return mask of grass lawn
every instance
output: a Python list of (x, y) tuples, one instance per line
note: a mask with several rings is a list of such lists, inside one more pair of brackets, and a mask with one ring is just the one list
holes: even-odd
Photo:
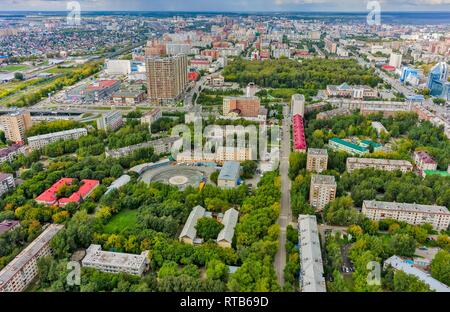
[(126, 229), (131, 228), (135, 226), (137, 221), (138, 210), (125, 210), (123, 211), (122, 211), (116, 215), (105, 225), (104, 230), (105, 233), (117, 233), (121, 232)]
[(28, 66), (24, 65), (9, 65), (5, 66), (0, 66), (0, 71), (5, 71), (12, 72), (17, 71), (24, 70), (28, 68)]

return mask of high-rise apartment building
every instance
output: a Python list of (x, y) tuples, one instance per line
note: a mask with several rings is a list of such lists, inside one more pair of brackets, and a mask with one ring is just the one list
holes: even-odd
[(0, 116), (0, 126), (4, 132), (7, 139), (14, 142), (25, 141), (25, 134), (26, 130), (31, 129), (32, 123), (30, 112), (24, 111), (20, 111)]
[(146, 63), (148, 86), (148, 96), (151, 101), (160, 102), (172, 101), (180, 97), (186, 88), (188, 81), (187, 66), (188, 68), (188, 61), (185, 55), (181, 54), (176, 56), (168, 57), (152, 57), (146, 58)]
[(330, 202), (335, 199), (336, 195), (336, 191), (337, 185), (334, 176), (324, 175), (313, 175), (311, 179), (310, 194), (310, 204), (315, 208), (320, 211)]
[(328, 154), (327, 150), (323, 149), (309, 148), (307, 154), (307, 163), (306, 167), (307, 171), (312, 171), (318, 173), (320, 173), (326, 170), (327, 170)]
[(305, 99), (304, 95), (300, 94), (293, 94), (291, 98), (291, 115), (293, 116), (299, 114), (303, 117), (304, 117), (305, 113)]

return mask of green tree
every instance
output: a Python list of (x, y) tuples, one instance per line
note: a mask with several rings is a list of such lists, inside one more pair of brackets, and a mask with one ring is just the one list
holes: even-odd
[(212, 218), (207, 217), (203, 217), (198, 220), (196, 225), (197, 235), (207, 241), (211, 239), (216, 239), (219, 233), (223, 228), (223, 224)]

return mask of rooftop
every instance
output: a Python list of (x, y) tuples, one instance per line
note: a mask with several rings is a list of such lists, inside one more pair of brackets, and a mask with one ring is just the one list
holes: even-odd
[(239, 215), (238, 211), (233, 208), (227, 210), (224, 214), (222, 221), (222, 223), (224, 227), (219, 233), (217, 239), (218, 243), (220, 241), (225, 241), (230, 243), (231, 244), (233, 239), (235, 227), (237, 223)]
[(0, 223), (0, 235), (8, 231), (18, 225), (20, 222), (16, 220), (5, 220), (1, 222)]
[(311, 183), (314, 184), (321, 184), (336, 185), (335, 177), (334, 176), (326, 175), (313, 175), (311, 179)]
[(0, 286), (6, 283), (32, 259), (36, 256), (40, 250), (47, 245), (52, 238), (64, 227), (64, 225), (50, 224), (45, 230), (20, 253), (5, 267), (0, 271)]
[(433, 290), (437, 292), (450, 292), (450, 287), (433, 278), (431, 275), (421, 270), (406, 262), (399, 257), (394, 255), (383, 262), (389, 265), (398, 270), (400, 270), (406, 273), (414, 276), (429, 286)]
[(333, 138), (329, 141), (342, 145), (343, 145), (349, 148), (362, 152), (368, 152), (368, 149), (364, 147), (358, 145), (341, 139), (339, 138)]
[(239, 178), (240, 172), (240, 163), (236, 161), (225, 161), (223, 166), (218, 177), (219, 180), (230, 180), (235, 181)]
[(100, 245), (91, 244), (86, 251), (86, 256), (82, 261), (83, 265), (88, 264), (93, 264), (108, 265), (116, 267), (128, 268), (136, 270), (139, 270), (142, 266), (147, 260), (146, 251), (139, 255), (106, 251), (102, 251)]
[(364, 158), (350, 157), (348, 158), (347, 159), (347, 163), (351, 163), (372, 164), (389, 165), (404, 166), (412, 166), (411, 162), (404, 160), (381, 159), (373, 158)]
[(299, 250), (300, 254), (300, 284), (302, 292), (326, 292), (326, 283), (325, 283), (322, 259), (316, 217), (313, 215), (300, 215), (298, 219)]
[(328, 154), (327, 149), (310, 148), (308, 148), (308, 154), (313, 155), (318, 155), (327, 156)]
[(395, 210), (399, 210), (408, 212), (435, 213), (450, 215), (450, 213), (445, 206), (431, 205), (425, 205), (413, 203), (407, 203), (387, 202), (371, 200), (364, 200), (363, 203), (363, 207), (375, 209)]
[(79, 133), (84, 133), (88, 131), (84, 128), (75, 128), (77, 129), (73, 129), (56, 132), (40, 135), (35, 136), (31, 137), (28, 138), (28, 142), (32, 141), (45, 140), (53, 138), (59, 136), (71, 135)]

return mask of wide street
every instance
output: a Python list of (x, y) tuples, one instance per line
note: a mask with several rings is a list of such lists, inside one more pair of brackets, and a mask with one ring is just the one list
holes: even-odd
[(286, 262), (286, 251), (285, 247), (286, 241), (286, 228), (292, 219), (292, 213), (290, 205), (290, 196), (291, 182), (288, 176), (290, 147), (291, 142), (290, 133), (291, 135), (290, 128), (291, 123), (290, 118), (289, 106), (285, 105), (283, 109), (283, 115), (285, 116), (282, 127), (282, 133), (280, 163), (281, 187), (281, 205), (279, 218), (277, 222), (280, 229), (278, 251), (276, 255), (274, 263), (278, 282), (282, 287), (284, 284), (284, 269)]

